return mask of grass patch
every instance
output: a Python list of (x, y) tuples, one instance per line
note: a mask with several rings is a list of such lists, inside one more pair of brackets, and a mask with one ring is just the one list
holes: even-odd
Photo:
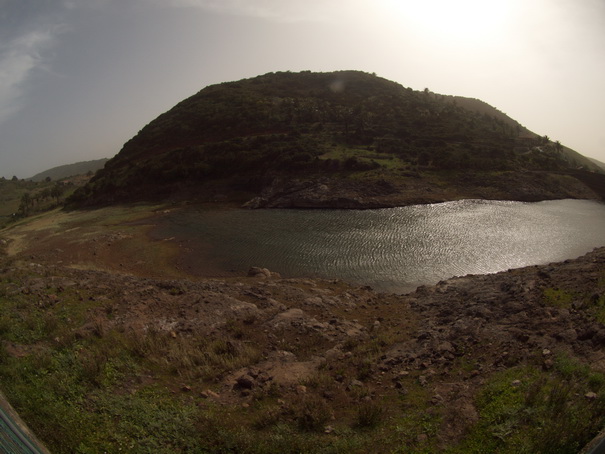
[(574, 295), (570, 292), (556, 288), (546, 288), (543, 292), (544, 299), (547, 304), (557, 307), (566, 308), (570, 306), (574, 299)]
[(590, 294), (579, 295), (573, 292), (557, 288), (546, 288), (543, 292), (543, 299), (546, 304), (557, 307), (564, 308), (569, 308), (573, 306), (576, 308), (585, 310), (589, 314), (597, 321), (601, 323), (605, 323), (605, 295), (603, 291), (605, 288), (605, 277), (598, 280), (596, 291)]
[[(355, 162), (360, 164), (364, 167), (369, 166), (370, 168), (375, 166), (388, 170), (398, 170), (408, 168), (409, 162), (403, 160), (393, 155), (379, 153), (375, 151), (370, 147), (353, 147), (342, 145), (337, 145), (327, 152), (318, 157), (323, 161), (332, 161), (334, 165), (339, 162), (338, 167), (345, 170), (356, 170)], [(367, 168), (364, 173), (368, 172)]]
[(386, 413), (384, 404), (376, 402), (363, 402), (358, 408), (354, 427), (362, 429), (374, 429), (384, 421)]
[[(480, 419), (467, 438), (457, 447), (446, 451), (452, 453), (479, 453), (488, 452), (511, 453), (576, 453), (599, 432), (605, 422), (605, 401), (602, 374), (591, 373), (590, 369), (567, 358), (559, 357), (555, 365), (554, 372), (550, 373), (533, 366), (517, 367), (500, 373), (493, 377), (478, 396), (477, 403)], [(596, 392), (596, 396), (587, 393)]]

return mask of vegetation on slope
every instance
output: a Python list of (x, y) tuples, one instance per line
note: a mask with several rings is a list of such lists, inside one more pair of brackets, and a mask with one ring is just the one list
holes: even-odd
[(579, 155), (571, 156), (560, 143), (532, 133), (507, 116), (481, 101), (433, 94), (428, 89), (419, 92), (371, 74), (354, 71), (315, 73), (307, 71), (299, 73), (272, 73), (245, 80), (209, 86), (155, 119), (126, 144), (117, 156), (70, 200), (75, 204), (90, 204), (161, 197), (190, 188), (198, 188), (219, 181), (232, 191), (236, 189), (257, 193), (277, 176), (315, 178), (323, 176), (339, 179), (366, 173), (396, 181), (404, 180), (406, 171), (436, 173), (462, 169), (471, 173), (531, 170), (564, 171), (581, 167), (593, 170), (598, 168)]
[(74, 183), (69, 181), (62, 181), (56, 182), (49, 179), (39, 182), (20, 180), (15, 177), (9, 180), (0, 177), (0, 228), (5, 226), (9, 223), (28, 216), (55, 208), (62, 205), (66, 197), (70, 195), (75, 189)]
[(71, 164), (59, 166), (52, 168), (37, 174), (30, 178), (29, 179), (36, 182), (45, 180), (49, 178), (52, 180), (58, 180), (80, 175), (85, 175), (87, 174), (91, 176), (98, 170), (102, 168), (109, 159), (106, 158), (96, 160), (79, 162)]

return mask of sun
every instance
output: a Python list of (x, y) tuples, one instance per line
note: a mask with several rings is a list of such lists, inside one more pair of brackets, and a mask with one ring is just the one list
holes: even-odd
[(513, 0), (503, 0), (497, 1), (485, 0), (394, 0), (390, 4), (397, 12), (398, 19), (417, 34), (426, 39), (454, 45), (477, 46), (487, 45), (497, 40), (506, 38), (507, 26)]

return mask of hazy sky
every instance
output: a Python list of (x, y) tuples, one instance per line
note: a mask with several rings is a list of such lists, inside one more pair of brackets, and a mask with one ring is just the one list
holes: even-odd
[(540, 135), (546, 135), (586, 155), (605, 162), (605, 0), (153, 0), (0, 0), (0, 176), (25, 178), (55, 166), (116, 155), (124, 143), (158, 115), (209, 84), (246, 78), (274, 71), (326, 71), (352, 69), (371, 72), (415, 89), (479, 98), (502, 111)]

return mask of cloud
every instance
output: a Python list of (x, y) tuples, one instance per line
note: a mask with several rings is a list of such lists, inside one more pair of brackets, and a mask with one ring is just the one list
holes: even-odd
[(260, 18), (282, 22), (325, 22), (356, 10), (363, 1), (327, 0), (286, 1), (281, 0), (151, 0), (159, 5), (166, 5), (174, 7), (188, 7), (202, 9), (219, 13)]
[(24, 106), (24, 97), (29, 90), (33, 75), (39, 70), (50, 70), (50, 57), (47, 52), (56, 44), (56, 40), (59, 35), (67, 30), (65, 18), (65, 12), (73, 0), (47, 0), (43, 3), (36, 0), (0, 0), (0, 123), (4, 122)]
[(42, 50), (48, 47), (53, 42), (53, 33), (49, 31), (36, 30), (19, 36), (7, 44), (0, 45), (0, 124), (20, 109), (20, 102), (27, 81), (35, 70), (44, 66), (44, 60), (41, 55)]

